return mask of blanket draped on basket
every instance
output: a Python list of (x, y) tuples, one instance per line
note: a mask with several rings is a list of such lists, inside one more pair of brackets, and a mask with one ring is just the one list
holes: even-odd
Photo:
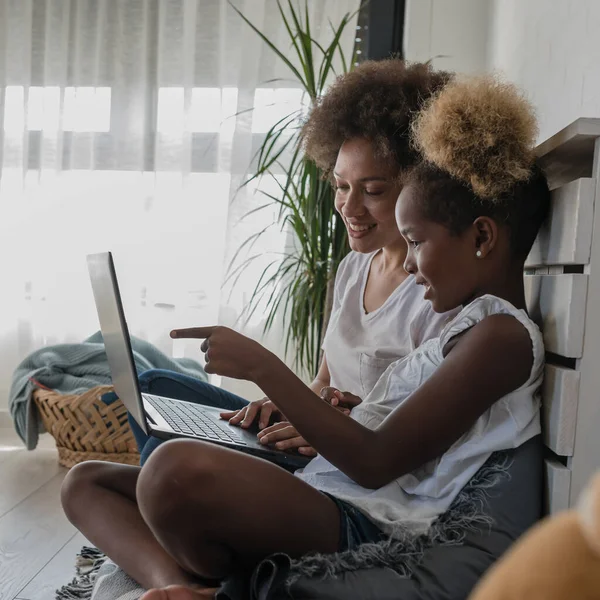
[[(40, 349), (24, 359), (14, 372), (9, 398), (9, 408), (18, 434), (30, 451), (36, 447), (39, 435), (44, 429), (32, 398), (36, 386), (35, 381), (61, 394), (80, 394), (95, 386), (111, 384), (111, 376), (101, 332), (97, 332), (82, 343), (62, 344)], [(207, 377), (201, 365), (192, 359), (186, 358), (170, 358), (150, 343), (131, 336), (135, 366), (138, 373), (157, 368), (171, 370), (206, 381)]]

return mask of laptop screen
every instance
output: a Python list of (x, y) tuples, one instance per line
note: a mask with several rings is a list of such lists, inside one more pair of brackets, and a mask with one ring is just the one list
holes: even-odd
[(127, 325), (124, 314), (113, 260), (110, 252), (88, 255), (87, 262), (97, 311), (115, 391), (135, 420), (145, 433), (149, 433), (138, 384), (137, 375)]

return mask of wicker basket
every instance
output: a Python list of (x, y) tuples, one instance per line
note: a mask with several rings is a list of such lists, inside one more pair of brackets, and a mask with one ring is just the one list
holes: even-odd
[(80, 395), (62, 395), (53, 391), (38, 389), (34, 392), (33, 396), (46, 430), (55, 438), (59, 456), (59, 463), (66, 467), (71, 467), (78, 463), (89, 460), (99, 460), (138, 465), (140, 457), (136, 445), (135, 440), (128, 423), (126, 410), (121, 401), (117, 400), (108, 406), (102, 402), (101, 395), (114, 390), (111, 386), (97, 386)]

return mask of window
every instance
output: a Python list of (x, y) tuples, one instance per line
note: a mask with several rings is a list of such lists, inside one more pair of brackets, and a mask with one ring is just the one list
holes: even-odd
[[(61, 88), (57, 86), (39, 87), (7, 86), (5, 92), (4, 131), (10, 135), (22, 134), (23, 130), (57, 132), (61, 127), (64, 131), (87, 132), (108, 132), (110, 128), (111, 104), (111, 89), (107, 87), (66, 87), (61, 99)], [(25, 97), (26, 88), (29, 96)], [(64, 108), (61, 112), (61, 102)]]
[(307, 95), (302, 89), (294, 88), (257, 88), (254, 97), (254, 108), (252, 122), (252, 133), (267, 133), (271, 127), (283, 118), (295, 111), (299, 111), (299, 116), (307, 110), (309, 103)]
[[(238, 89), (233, 87), (197, 87), (191, 89), (189, 108), (186, 115), (184, 88), (180, 87), (163, 87), (159, 89), (158, 98), (157, 131), (162, 134), (181, 134), (186, 128), (195, 133), (219, 133), (223, 134), (232, 133), (235, 127), (235, 117), (237, 106)], [(185, 127), (185, 120), (189, 119), (189, 127)]]

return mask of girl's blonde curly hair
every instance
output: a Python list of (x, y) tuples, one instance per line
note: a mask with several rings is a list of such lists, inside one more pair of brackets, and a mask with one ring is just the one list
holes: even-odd
[(534, 146), (537, 133), (536, 121), (532, 107), (516, 87), (493, 76), (453, 80), (428, 101), (412, 123), (412, 143), (424, 159), (404, 177), (405, 184), (416, 190), (416, 199), (425, 218), (444, 225), (455, 235), (460, 235), (479, 217), (488, 216), (509, 229), (513, 254), (520, 259), (525, 259), (548, 212), (550, 197), (547, 181), (542, 171), (536, 163)]
[(531, 176), (534, 159), (534, 146), (538, 131), (535, 115), (531, 105), (514, 85), (501, 81), (496, 75), (459, 79), (451, 82), (428, 101), (412, 125), (413, 142), (426, 160), (455, 178), (471, 186), (475, 194), (481, 198), (490, 200), (498, 197), (518, 183), (526, 180)]

